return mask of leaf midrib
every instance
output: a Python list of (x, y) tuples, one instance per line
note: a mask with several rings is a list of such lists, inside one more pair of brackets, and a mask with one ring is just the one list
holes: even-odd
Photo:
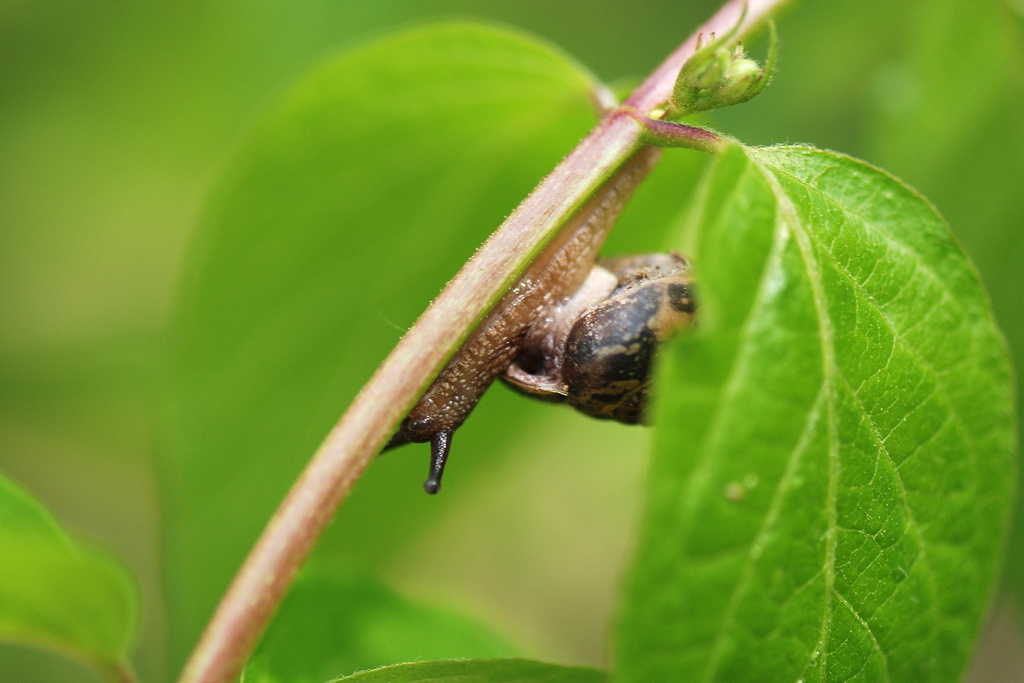
[[(798, 213), (775, 177), (755, 161), (750, 161), (760, 171), (775, 194), (780, 224), (786, 225), (791, 232), (804, 263), (818, 321), (821, 344), (822, 376), (822, 391), (826, 398), (828, 446), (828, 461), (826, 499), (826, 540), (824, 573), (825, 585), (821, 630), (815, 650), (820, 674), (827, 677), (828, 645), (833, 617), (835, 588), (835, 563), (838, 528), (836, 507), (839, 463), (839, 450), (836, 433), (836, 418), (834, 379), (838, 371), (835, 360), (834, 333), (828, 311), (827, 298), (821, 286), (820, 267), (814, 255), (808, 232), (800, 221)], [(867, 630), (885, 666), (885, 680), (889, 681), (887, 660), (869, 626)], [(815, 660), (813, 655), (807, 666), (811, 666)]]
[[(776, 488), (764, 519), (751, 545), (751, 549), (763, 542), (779, 516), (785, 491), (792, 480), (820, 416), (821, 404), (825, 395), (825, 384), (816, 396), (803, 429), (788, 460), (787, 466)], [(719, 629), (712, 644), (702, 681), (712, 681), (722, 657), (728, 626), (734, 621), (741, 597), (752, 579), (755, 562), (748, 560), (732, 591)], [(757, 314), (763, 307), (763, 295), (766, 290), (765, 282), (772, 270), (768, 263), (779, 259), (787, 242), (782, 231), (776, 231), (771, 250), (756, 291), (756, 296), (740, 329), (740, 339), (748, 339), (752, 336), (749, 331)], [(718, 426), (723, 418), (721, 407), (730, 403), (730, 397), (736, 393), (735, 387), (740, 385), (743, 365), (738, 362), (731, 369), (724, 396), (716, 411), (709, 434), (719, 434), (723, 430)], [(742, 177), (738, 177), (734, 189), (740, 186)], [(737, 353), (737, 357), (747, 357), (747, 353)], [(741, 342), (736, 348), (745, 348)], [(757, 167), (751, 164), (748, 169)]]
[[(937, 585), (919, 524), (907, 499), (907, 491), (896, 463), (889, 452), (880, 431), (855, 390), (835, 363), (832, 329), (825, 296), (818, 279), (811, 277), (816, 309), (823, 333), (823, 356), (829, 351), (826, 373), (829, 382), (837, 378), (849, 390), (865, 420), (870, 426), (880, 456), (888, 461), (898, 485), (901, 503), (908, 518), (909, 526), (917, 538), (919, 549), (918, 561), (922, 563), (931, 594), (933, 611), (938, 609)], [(862, 213), (840, 204), (830, 196), (790, 173), (772, 166), (767, 168), (757, 161), (752, 162), (760, 168), (776, 192), (781, 205), (785, 204), (790, 210), (790, 217), (805, 262), (817, 264), (812, 241), (824, 255), (831, 256), (831, 252), (814, 231), (797, 219), (798, 214), (775, 179), (774, 174), (784, 175), (845, 214), (851, 214), (858, 217), (865, 228), (872, 229), (905, 254), (916, 255), (909, 247), (878, 227)], [(830, 257), (833, 267), (873, 306), (893, 337), (894, 342), (910, 353), (917, 363), (931, 375), (937, 387), (942, 387), (943, 391), (936, 391), (949, 416), (961, 427), (961, 433), (970, 444), (963, 420), (951, 404), (941, 375), (926, 361), (895, 327), (885, 311), (840, 262)], [(834, 590), (835, 567), (835, 546), (831, 545), (827, 555), (828, 593), (841, 599), (866, 630), (885, 667), (885, 677), (889, 681), (888, 660), (869, 625), (847, 599)], [(830, 462), (829, 488), (829, 539), (833, 542), (838, 528), (833, 487), (837, 484), (834, 468)], [(829, 620), (827, 613), (823, 620), (823, 638), (819, 643), (821, 653), (820, 666), (825, 668), (827, 654), (825, 650)], [(938, 613), (931, 621), (933, 656), (938, 657)], [(922, 271), (935, 283), (942, 283), (932, 269), (923, 267)], [(830, 461), (837, 456), (834, 442), (830, 437)], [(830, 400), (830, 427), (834, 426), (835, 410)], [(948, 298), (949, 291), (941, 285), (937, 288)], [(969, 456), (974, 458), (974, 447), (968, 449)], [(915, 257), (915, 267), (921, 266)], [(896, 594), (895, 589), (886, 601)]]

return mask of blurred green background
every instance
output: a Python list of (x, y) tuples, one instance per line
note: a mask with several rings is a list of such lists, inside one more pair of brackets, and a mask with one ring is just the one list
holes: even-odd
[[(338, 48), (394, 27), (431, 18), (481, 17), (521, 27), (560, 45), (608, 83), (630, 83), (643, 76), (718, 6), (715, 2), (410, 1), (352, 2), (68, 2), (6, 0), (0, 11), (0, 469), (41, 498), (69, 529), (112, 548), (139, 576), (144, 596), (145, 623), (136, 663), (143, 680), (163, 680), (181, 655), (168, 648), (161, 570), (160, 458), (169, 457), (166, 423), (167, 336), (181, 266), (208, 189), (246, 133), (289, 84)], [(711, 124), (748, 143), (804, 142), (858, 156), (903, 178), (936, 204), (980, 269), (1019, 368), (1024, 364), (1024, 203), (1019, 192), (1024, 170), (1024, 31), (1021, 3), (992, 0), (893, 3), (879, 0), (800, 2), (782, 17), (780, 67), (774, 83), (757, 101), (716, 115)], [(567, 663), (601, 664), (615, 581), (629, 543), (646, 434), (535, 406), (500, 391), (477, 425), (467, 425), (466, 444), (514, 415), (523, 426), (503, 440), (502, 452), (465, 463), (476, 477), (429, 508), (418, 490), (423, 458), (384, 458), (379, 481), (401, 481), (409, 489), (392, 492), (383, 527), (399, 526), (404, 515), (424, 515), (429, 535), (407, 538), (369, 564), (407, 593), (428, 592), (496, 625), (536, 656)], [(998, 597), (993, 624), (974, 663), (974, 680), (1019, 680), (1024, 674), (1021, 639), (1011, 601)], [(53, 655), (13, 646), (1, 646), (0, 681), (97, 680), (89, 671)], [(585, 438), (605, 447), (585, 463), (510, 460), (503, 453), (529, 452), (534, 444), (578, 444)], [(440, 537), (462, 547), (458, 588), (424, 580), (445, 568), (430, 540)], [(1004, 596), (1022, 592), (1024, 548), (1019, 532), (1010, 549)], [(567, 555), (594, 558), (588, 572), (568, 575), (560, 569)], [(527, 483), (542, 506), (508, 492), (510, 479)], [(503, 584), (490, 580), (510, 556), (517, 571)], [(375, 535), (372, 512), (359, 517), (366, 538)], [(645, 241), (614, 236), (623, 249)]]

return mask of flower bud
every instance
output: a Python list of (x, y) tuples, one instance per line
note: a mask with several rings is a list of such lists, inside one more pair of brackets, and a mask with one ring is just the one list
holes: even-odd
[(751, 99), (763, 90), (770, 78), (773, 69), (777, 42), (774, 25), (770, 23), (771, 41), (767, 65), (763, 68), (754, 60), (747, 56), (741, 44), (727, 45), (735, 33), (735, 28), (718, 40), (714, 38), (705, 46), (698, 45), (698, 49), (682, 67), (675, 85), (670, 107), (670, 113), (673, 119), (687, 114), (729, 106)]

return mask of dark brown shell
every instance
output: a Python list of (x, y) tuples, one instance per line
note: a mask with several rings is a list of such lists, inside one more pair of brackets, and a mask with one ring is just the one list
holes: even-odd
[(573, 326), (567, 339), (563, 369), (563, 379), (567, 389), (567, 402), (586, 414), (599, 418), (613, 419), (630, 424), (643, 422), (652, 362), (657, 346), (674, 332), (690, 323), (695, 312), (689, 277), (682, 267), (676, 273), (648, 279), (638, 279), (622, 287), (608, 299), (587, 312)]

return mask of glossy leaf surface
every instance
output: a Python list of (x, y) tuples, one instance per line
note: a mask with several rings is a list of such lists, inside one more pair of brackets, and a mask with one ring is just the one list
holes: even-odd
[(58, 649), (93, 664), (102, 670), (113, 673), (126, 663), (135, 636), (138, 608), (137, 586), (125, 569), (106, 553), (73, 540), (42, 505), (0, 474), (0, 639), (21, 641)]
[(722, 156), (701, 188), (688, 249), (699, 266), (701, 321), (696, 333), (673, 344), (666, 361), (666, 395), (658, 412), (659, 430), (650, 477), (646, 520), (618, 628), (618, 678), (623, 681), (891, 680), (952, 681), (959, 678), (975, 638), (999, 560), (1013, 485), (1012, 385), (1007, 354), (975, 272), (932, 207), (894, 178), (851, 158), (799, 147), (735, 149)]

